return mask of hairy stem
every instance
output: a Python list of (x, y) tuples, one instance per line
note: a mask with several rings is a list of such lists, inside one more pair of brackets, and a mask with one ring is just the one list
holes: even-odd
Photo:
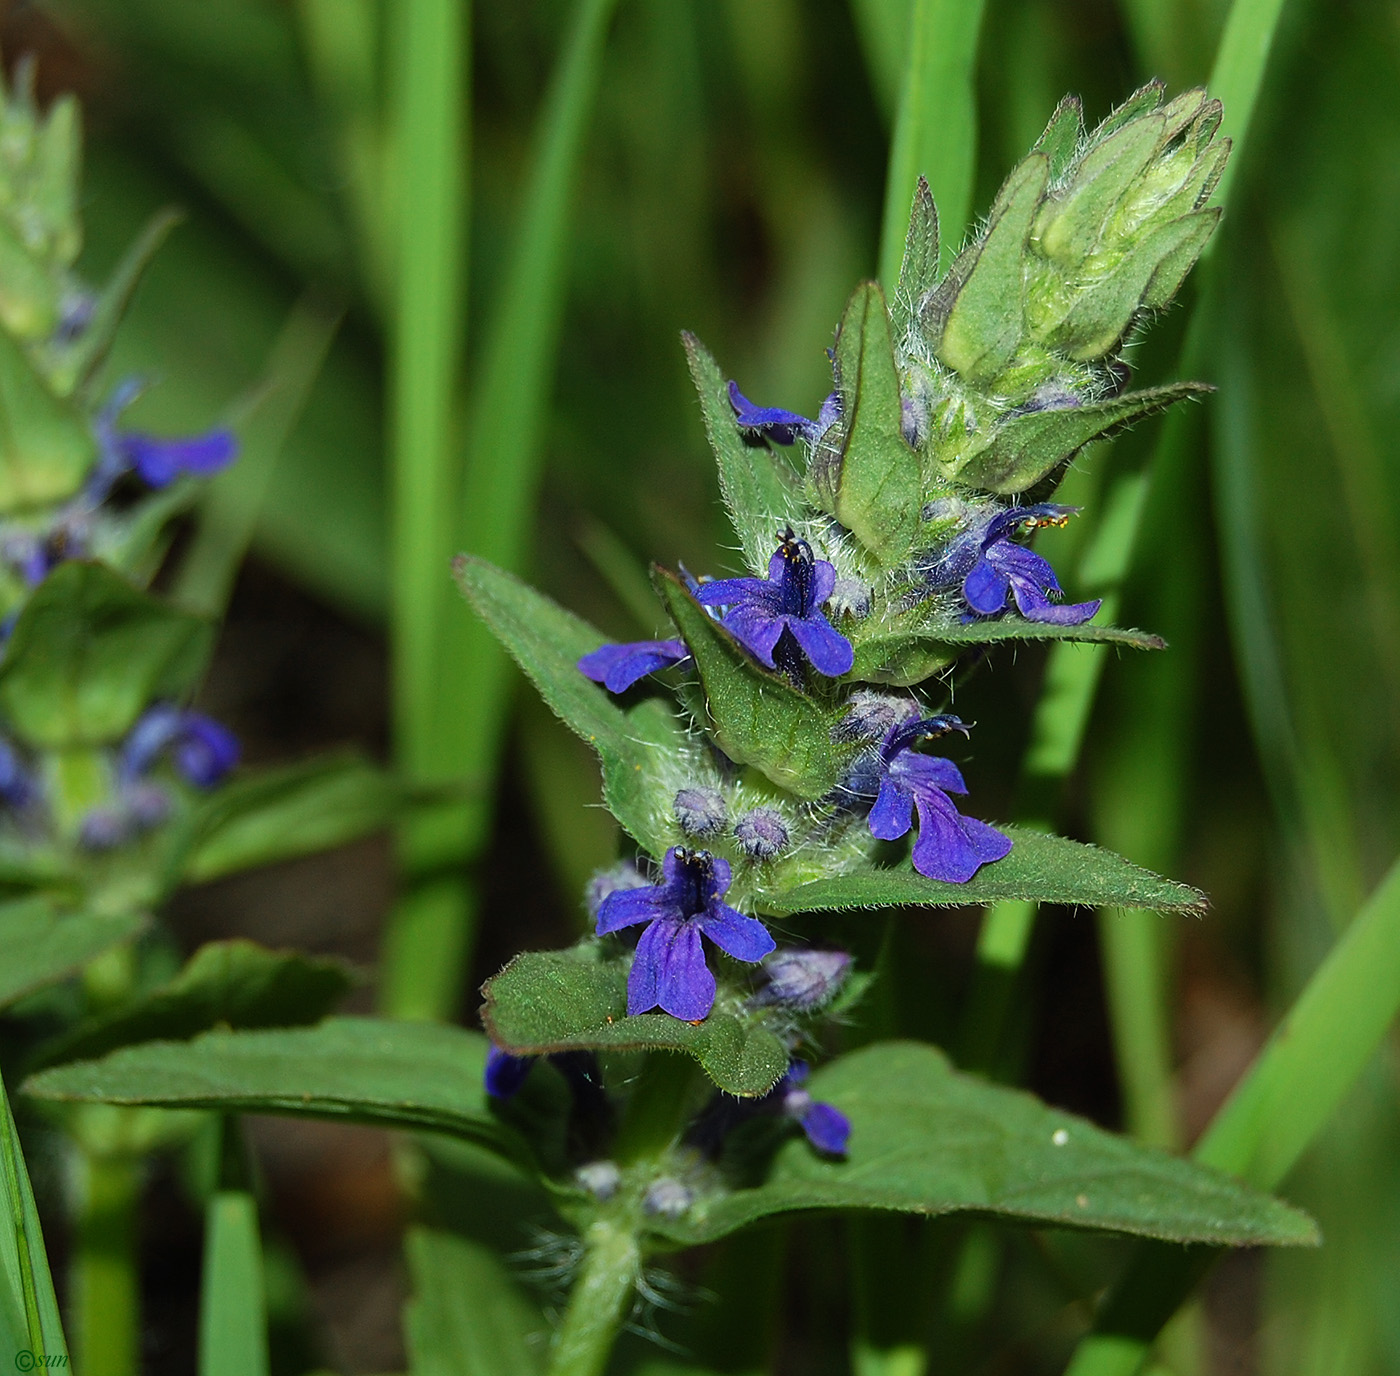
[(585, 1236), (586, 1256), (556, 1337), (548, 1370), (551, 1376), (601, 1376), (623, 1323), (629, 1311), (632, 1295), (640, 1275), (642, 1258), (640, 1244), (635, 1231), (616, 1220), (602, 1218), (590, 1226)]

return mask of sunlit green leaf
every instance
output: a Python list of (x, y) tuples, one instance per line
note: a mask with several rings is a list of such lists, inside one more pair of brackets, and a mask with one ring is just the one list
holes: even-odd
[(686, 331), (682, 336), (692, 376), (699, 396), (707, 436), (718, 462), (721, 489), (748, 568), (764, 577), (779, 533), (791, 523), (801, 508), (794, 489), (795, 477), (780, 458), (763, 443), (748, 444), (737, 426), (727, 390), (727, 381), (717, 364), (697, 338)]
[(197, 838), (184, 868), (184, 877), (195, 883), (348, 843), (385, 827), (402, 809), (403, 791), (387, 773), (359, 757), (336, 757), (253, 774), (237, 779), (208, 797), (196, 822)]

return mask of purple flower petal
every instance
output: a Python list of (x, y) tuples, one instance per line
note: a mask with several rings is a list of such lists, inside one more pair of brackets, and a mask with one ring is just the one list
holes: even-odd
[(868, 823), (871, 834), (878, 839), (892, 841), (903, 837), (911, 829), (913, 818), (913, 804), (911, 794), (891, 777), (886, 777), (881, 783), (878, 796), (869, 816)]
[(576, 666), (586, 677), (605, 686), (611, 693), (622, 693), (648, 674), (682, 663), (690, 656), (687, 646), (681, 640), (660, 640), (605, 645), (579, 659)]
[(923, 755), (905, 749), (891, 762), (889, 770), (890, 776), (916, 790), (921, 787), (930, 787), (946, 792), (964, 794), (968, 791), (961, 772), (953, 762), (943, 757)]
[(746, 577), (730, 579), (718, 579), (699, 584), (695, 594), (698, 601), (704, 606), (722, 606), (748, 600), (770, 601), (775, 612), (779, 609), (776, 588), (769, 580)]
[(919, 833), (913, 848), (913, 867), (927, 878), (953, 883), (966, 883), (983, 864), (998, 860), (1010, 851), (1012, 843), (1008, 838), (985, 823), (961, 816), (946, 797), (938, 793), (920, 792), (915, 799), (919, 820)]
[(852, 1128), (849, 1119), (832, 1105), (815, 1100), (800, 1119), (800, 1124), (811, 1145), (819, 1151), (832, 1155), (845, 1155)]
[(1009, 578), (984, 557), (974, 565), (963, 581), (963, 596), (971, 610), (980, 615), (994, 615), (1005, 608), (1009, 587)]
[(240, 755), (239, 742), (232, 732), (211, 718), (195, 713), (184, 713), (183, 732), (172, 750), (176, 768), (189, 782), (200, 788), (208, 789), (218, 784), (237, 763)]
[(776, 948), (776, 943), (764, 924), (755, 918), (743, 914), (716, 899), (695, 924), (703, 934), (733, 958), (750, 963), (759, 963)]
[(1047, 624), (1078, 625), (1090, 620), (1101, 607), (1101, 598), (1081, 603), (1056, 603), (1047, 598), (1041, 589), (1033, 583), (1012, 574), (1010, 582), (1013, 595), (1019, 612), (1028, 620)]
[(620, 889), (608, 894), (599, 905), (595, 930), (598, 935), (607, 935), (629, 926), (663, 920), (674, 911), (674, 903), (667, 889), (656, 885), (640, 888)]
[(743, 396), (735, 382), (731, 380), (728, 384), (729, 396), (739, 428), (759, 431), (779, 445), (791, 445), (799, 435), (809, 437), (817, 428), (813, 422), (797, 413), (780, 408), (762, 407), (756, 405)]
[(769, 668), (774, 668), (776, 647), (786, 627), (786, 618), (775, 614), (759, 602), (738, 605), (724, 616), (722, 623), (751, 654)]
[(784, 617), (786, 626), (816, 671), (826, 677), (840, 677), (853, 669), (854, 653), (851, 643), (831, 626), (823, 614), (816, 613), (807, 618)]
[(484, 1076), (484, 1088), (489, 1097), (501, 1100), (509, 1100), (518, 1092), (534, 1063), (535, 1057), (511, 1055), (493, 1043), (488, 1048)]
[(126, 468), (134, 469), (147, 486), (157, 489), (164, 488), (181, 475), (208, 476), (218, 472), (232, 463), (238, 453), (237, 441), (230, 431), (216, 430), (202, 435), (177, 438), (163, 438), (140, 432), (128, 432), (117, 436), (116, 442)]
[(700, 932), (694, 923), (663, 918), (648, 927), (638, 944), (628, 986), (628, 1015), (637, 1015), (658, 1006), (665, 1012), (684, 1021), (699, 1021), (707, 1016), (713, 1005), (716, 989), (715, 979), (705, 962)]

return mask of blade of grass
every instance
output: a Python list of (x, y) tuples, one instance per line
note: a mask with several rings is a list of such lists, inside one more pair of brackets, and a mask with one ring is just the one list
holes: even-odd
[[(468, 196), (466, 124), (469, 118), (469, 12), (465, 0), (408, 0), (400, 12), (399, 59), (393, 99), (399, 232), (396, 236), (397, 297), (391, 335), (391, 447), (393, 480), (393, 596), (392, 629), (395, 747), (401, 770), (415, 783), (451, 777), (451, 764), (436, 747), (437, 681), (448, 602), (447, 568), (453, 548), (452, 512), (457, 493), (454, 441), (454, 392), (465, 324), (464, 229)], [(419, 883), (421, 840), (416, 818), (401, 827), (398, 842), (406, 889), (389, 927), (381, 999), (390, 1015), (430, 1017), (450, 1014), (462, 925), (460, 882), (440, 876), (428, 884)], [(426, 971), (447, 969), (446, 981), (422, 983)]]
[(4, 1087), (0, 1081), (0, 1188), (3, 1192), (4, 1225), (0, 1229), (0, 1283), (5, 1287), (0, 1299), (0, 1342), (7, 1353), (27, 1352), (39, 1359), (54, 1358), (48, 1365), (67, 1365), (67, 1350), (33, 1193)]
[(976, 152), (975, 80), (977, 48), (985, 0), (913, 0), (908, 35), (909, 51), (891, 145), (880, 242), (879, 279), (892, 289), (898, 275), (917, 180), (921, 174), (927, 177), (938, 209), (942, 244), (940, 255), (945, 266), (962, 238), (969, 217)]
[(909, 18), (913, 0), (850, 0), (851, 15), (864, 53), (865, 63), (876, 99), (886, 120), (892, 123), (896, 115), (905, 66), (904, 51), (909, 31)]
[[(563, 313), (567, 232), (583, 137), (599, 82), (607, 28), (616, 0), (580, 0), (545, 102), (514, 253), (502, 280), (496, 313), (484, 345), (479, 385), (472, 390), (463, 489), (432, 515), (453, 542), (509, 570), (522, 565), (541, 462), (545, 414)], [(473, 803), (424, 814), (404, 836), (403, 862), (408, 873), (432, 876), (408, 895), (391, 922), (384, 963), (384, 1007), (398, 1016), (441, 1017), (455, 1008), (470, 943), (475, 898), (464, 880), (444, 872), (475, 856), (487, 838), (491, 815), (490, 789), (483, 788)], [(443, 624), (439, 656), (428, 639), (414, 648), (412, 686), (415, 703), (410, 750), (436, 778), (489, 779), (499, 756), (510, 679), (505, 658), (483, 624), (456, 605)], [(419, 565), (421, 576), (446, 593), (446, 561), (435, 543), (430, 562)], [(402, 610), (411, 616), (413, 596), (404, 588)]]
[(250, 1193), (240, 1190), (219, 1190), (210, 1198), (205, 1211), (206, 1229), (199, 1326), (199, 1376), (265, 1376), (269, 1369), (262, 1263), (256, 1203)]
[(198, 529), (179, 569), (173, 589), (174, 600), (198, 613), (218, 617), (226, 606), (238, 569), (252, 541), (266, 492), (282, 448), (301, 414), (339, 324), (339, 316), (309, 299), (296, 304), (273, 347), (263, 380), (229, 421), (241, 439), (239, 461), (211, 482), (200, 508)]

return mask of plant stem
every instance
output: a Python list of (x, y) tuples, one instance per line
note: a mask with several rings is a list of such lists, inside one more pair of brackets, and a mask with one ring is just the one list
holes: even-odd
[(72, 1290), (77, 1322), (74, 1347), (83, 1376), (136, 1376), (140, 1369), (140, 1306), (137, 1216), (141, 1174), (140, 1163), (126, 1156), (80, 1155), (82, 1204), (77, 1221), (77, 1240), (72, 1269)]
[(601, 1376), (630, 1307), (631, 1299), (641, 1271), (641, 1248), (635, 1231), (612, 1219), (601, 1219), (592, 1224), (585, 1235), (585, 1258), (553, 1345), (548, 1376)]

